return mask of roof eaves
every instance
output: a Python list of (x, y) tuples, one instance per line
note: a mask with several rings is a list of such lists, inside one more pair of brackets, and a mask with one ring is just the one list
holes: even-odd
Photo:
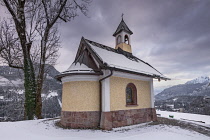
[(168, 80), (172, 80), (170, 78), (164, 77), (160, 75), (159, 75), (151, 74), (153, 75), (144, 73), (134, 71), (126, 70), (127, 69), (122, 69), (114, 67), (109, 67), (111, 66), (108, 67), (107, 65), (106, 69), (110, 69), (123, 72), (134, 74), (144, 76), (153, 78), (157, 79)]
[(158, 70), (148, 63), (142, 60), (137, 57), (133, 56), (136, 58), (140, 61), (146, 64), (155, 70), (162, 75), (164, 75), (162, 73), (158, 71)]
[(114, 37), (119, 33), (122, 31), (124, 31), (129, 34), (132, 35), (134, 33), (129, 29), (128, 31), (124, 29), (120, 29), (120, 30), (117, 31), (117, 29), (113, 35)]
[(55, 76), (55, 79), (59, 80), (60, 82), (62, 78), (66, 76), (77, 75), (101, 75), (104, 73), (100, 72), (92, 73), (86, 72), (88, 73), (84, 72), (80, 72), (82, 73), (77, 72), (74, 72), (70, 73), (62, 73), (58, 75)]

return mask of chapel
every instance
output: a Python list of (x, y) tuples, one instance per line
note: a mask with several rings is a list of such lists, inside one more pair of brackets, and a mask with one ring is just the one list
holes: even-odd
[(66, 127), (73, 128), (99, 128), (107, 130), (111, 130), (113, 128), (142, 123), (150, 121), (156, 121), (157, 119), (156, 113), (154, 105), (153, 79), (164, 80), (170, 80), (151, 65), (139, 58), (133, 55), (132, 48), (131, 37), (133, 33), (126, 24), (123, 18), (113, 35), (115, 38), (115, 47), (110, 47), (87, 39), (82, 37), (74, 60), (70, 67), (59, 75), (56, 77), (61, 81), (63, 86), (62, 93), (62, 101), (61, 124)]

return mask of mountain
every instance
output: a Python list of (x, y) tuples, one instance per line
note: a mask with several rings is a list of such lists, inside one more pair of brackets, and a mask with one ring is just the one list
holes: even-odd
[(197, 83), (195, 84), (182, 84), (170, 87), (170, 88), (165, 89), (160, 93), (155, 96), (155, 99), (158, 100), (165, 100), (173, 97), (180, 96), (210, 96), (210, 86), (209, 88), (208, 84), (204, 83)]
[(202, 77), (197, 78), (187, 82), (184, 84), (176, 85), (169, 88), (164, 89), (164, 90), (155, 96), (155, 99), (158, 100), (165, 100), (173, 97), (180, 96), (210, 96), (210, 88), (209, 84), (210, 82), (210, 78), (208, 77), (200, 76)]
[(181, 109), (183, 112), (190, 113), (195, 113), (199, 114), (210, 115), (210, 78), (205, 76), (202, 76), (187, 82), (184, 84), (173, 86), (169, 88), (164, 89), (164, 90), (155, 96), (155, 105), (157, 109), (172, 111), (176, 111)]
[(190, 81), (189, 81), (184, 84), (191, 84), (204, 83), (210, 83), (210, 78), (207, 76), (203, 76), (199, 77)]
[(154, 95), (156, 95), (163, 91), (163, 90), (167, 88), (172, 87), (172, 85), (168, 85), (166, 86), (154, 87)]
[[(24, 79), (23, 73), (22, 71), (17, 69), (11, 68), (7, 66), (0, 66), (0, 121), (3, 120), (11, 120), (9, 121), (17, 120), (21, 120), (23, 119), (24, 107), (24, 84), (23, 77)], [(45, 80), (43, 84), (43, 89), (42, 96), (43, 104), (42, 115), (44, 118), (51, 117), (55, 117), (60, 115), (61, 107), (61, 101), (62, 87), (61, 82), (56, 80), (54, 77), (60, 73), (52, 66), (48, 65), (46, 67), (46, 76)]]

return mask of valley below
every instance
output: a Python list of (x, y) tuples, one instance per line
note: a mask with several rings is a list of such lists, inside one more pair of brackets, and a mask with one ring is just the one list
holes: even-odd
[(161, 92), (155, 96), (155, 105), (156, 109), (170, 111), (182, 112), (189, 113), (201, 114), (206, 115), (210, 115), (210, 78), (208, 77), (203, 76), (198, 78), (197, 78), (187, 82), (184, 84), (182, 84), (170, 87), (165, 89)]

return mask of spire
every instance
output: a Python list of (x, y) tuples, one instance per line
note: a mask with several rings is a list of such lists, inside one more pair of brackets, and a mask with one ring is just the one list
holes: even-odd
[(134, 33), (128, 28), (128, 27), (124, 21), (123, 18), (124, 14), (122, 12), (122, 19), (114, 34), (112, 35), (115, 36), (122, 31), (124, 31), (130, 34), (130, 35)]

